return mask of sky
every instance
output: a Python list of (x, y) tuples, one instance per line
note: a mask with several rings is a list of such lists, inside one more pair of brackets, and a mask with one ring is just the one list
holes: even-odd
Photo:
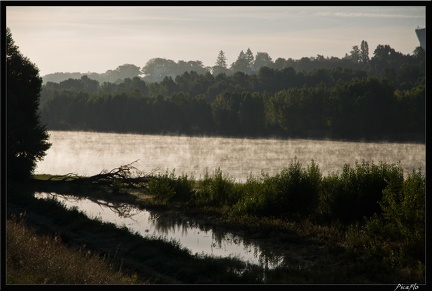
[(378, 45), (389, 45), (395, 50), (404, 54), (412, 54), (419, 43), (415, 33), (415, 27), (426, 27), (426, 6), (408, 6), (397, 6), (291, 6), (287, 5), (273, 6), (223, 6), (219, 4), (210, 6), (127, 6), (6, 6), (6, 24), (11, 30), (13, 38), (21, 53), (35, 63), (41, 76), (57, 72), (90, 72), (103, 73), (125, 64), (133, 64), (141, 68), (152, 58), (163, 58), (175, 61), (202, 61), (205, 66), (214, 66), (218, 55), (221, 50), (226, 54), (228, 67), (236, 61), (241, 51), (245, 52), (249, 47), (254, 55), (258, 52), (267, 52), (274, 61), (279, 58), (298, 60), (303, 57), (314, 57), (318, 55), (341, 58), (350, 53), (354, 45), (360, 46), (362, 39), (368, 43), (370, 58)]

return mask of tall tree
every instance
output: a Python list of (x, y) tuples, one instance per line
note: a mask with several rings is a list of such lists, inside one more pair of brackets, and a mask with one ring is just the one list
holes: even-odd
[(194, 71), (199, 74), (204, 74), (208, 71), (204, 68), (202, 61), (197, 60), (195, 61), (190, 61), (186, 62), (182, 60), (178, 60), (176, 68), (174, 72), (177, 77), (185, 72), (189, 72)]
[(360, 50), (360, 62), (364, 64), (368, 63), (369, 59), (369, 50), (368, 43), (364, 40), (362, 40)]
[(231, 65), (231, 69), (235, 72), (249, 73), (251, 67), (249, 62), (248, 55), (243, 52), (245, 51), (242, 50), (239, 55), (236, 61)]
[(360, 61), (360, 57), (361, 57), (360, 53), (360, 49), (359, 49), (358, 45), (354, 45), (352, 48), (352, 51), (350, 53), (350, 58), (352, 62), (357, 63)]
[(162, 58), (152, 58), (154, 59), (150, 59), (142, 69), (141, 72), (146, 75), (145, 79), (148, 79), (152, 81), (162, 81), (164, 77), (169, 76), (175, 76), (175, 73), (177, 68), (177, 64), (173, 60)]
[(230, 75), (231, 73), (231, 72), (227, 67), (227, 62), (226, 64), (227, 59), (225, 55), (224, 51), (220, 50), (216, 61), (215, 66), (212, 67), (212, 74), (216, 76), (217, 75), (221, 74)]
[(20, 182), (24, 179), (30, 178), (34, 171), (37, 161), (42, 160), (51, 145), (48, 141), (49, 136), (44, 125), (40, 124), (40, 116), (38, 111), (40, 95), (42, 84), (42, 79), (39, 75), (39, 71), (36, 65), (32, 63), (29, 59), (21, 54), (18, 47), (13, 40), (11, 31), (8, 27), (6, 30), (6, 72), (7, 80), (6, 84), (7, 106), (7, 176), (8, 180), (19, 180)]
[(249, 47), (245, 53), (245, 57), (248, 63), (249, 70), (250, 69), (251, 69), (254, 63), (254, 57), (252, 52)]
[(224, 51), (221, 50), (218, 55), (216, 62), (216, 64), (215, 65), (223, 68), (227, 68), (227, 64), (226, 61), (227, 59), (225, 55)]
[(271, 68), (273, 67), (273, 63), (272, 59), (268, 53), (264, 52), (257, 52), (253, 66), (253, 67), (257, 73), (258, 72), (260, 68), (265, 66)]

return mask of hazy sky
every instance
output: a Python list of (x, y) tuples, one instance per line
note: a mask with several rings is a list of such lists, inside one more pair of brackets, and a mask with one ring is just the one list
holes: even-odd
[(56, 72), (93, 72), (102, 73), (124, 64), (133, 64), (141, 68), (152, 58), (165, 58), (178, 62), (179, 60), (190, 61), (201, 60), (205, 66), (214, 66), (220, 49), (224, 51), (229, 65), (235, 61), (241, 52), (250, 48), (254, 55), (258, 52), (267, 52), (275, 62), (278, 57), (297, 59), (304, 57), (315, 57), (319, 54), (328, 57), (334, 56), (341, 58), (351, 51), (353, 45), (359, 45), (363, 39), (368, 42), (370, 57), (378, 44), (388, 44), (397, 51), (410, 55), (419, 44), (414, 28), (426, 26), (426, 6), (221, 6), (217, 6), (6, 6), (6, 24), (11, 30), (14, 41), (19, 46), (21, 53), (38, 66), (41, 76)]

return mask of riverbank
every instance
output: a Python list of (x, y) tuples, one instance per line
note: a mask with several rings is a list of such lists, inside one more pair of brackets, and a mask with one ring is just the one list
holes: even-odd
[(422, 282), (421, 273), (398, 271), (385, 263), (367, 257), (346, 244), (346, 226), (335, 224), (318, 224), (308, 219), (281, 219), (246, 216), (234, 216), (229, 214), (224, 207), (182, 207), (178, 204), (167, 205), (156, 201), (145, 188), (140, 191), (123, 189), (119, 192), (115, 193), (106, 189), (83, 191), (83, 186), (46, 183), (39, 180), (26, 196), (31, 197), (31, 191), (45, 191), (52, 187), (73, 193), (113, 202), (126, 201), (135, 205), (159, 210), (161, 215), (194, 220), (212, 227), (222, 228), (268, 245), (272, 248), (279, 248), (292, 258), (296, 257), (303, 267), (285, 266), (267, 271), (263, 278), (263, 271), (235, 260), (204, 258), (191, 254), (177, 245), (158, 240), (149, 240), (114, 226), (89, 219), (76, 211), (67, 211), (57, 203), (30, 198), (25, 199), (8, 199), (8, 217), (25, 213), (26, 221), (43, 233), (60, 235), (65, 244), (75, 247), (85, 246), (93, 252), (112, 259), (129, 272), (139, 274), (139, 278), (158, 284), (218, 284), (222, 283), (251, 284), (391, 284), (404, 281)]
[[(327, 283), (342, 283), (340, 280), (361, 284), (365, 282), (372, 283), (366, 278), (362, 278), (356, 275), (357, 278), (338, 277), (331, 269), (324, 270), (322, 264), (319, 268), (317, 263), (327, 261), (327, 268), (331, 263), (336, 266), (342, 264), (342, 256), (328, 251), (323, 246), (308, 242), (291, 244), (290, 253), (291, 258), (296, 257), (301, 264), (309, 263), (309, 270), (302, 270), (297, 268), (282, 268), (269, 273), (274, 277), (265, 282), (262, 274), (263, 270), (247, 266), (236, 260), (223, 259), (199, 258), (182, 249), (178, 246), (157, 240), (149, 240), (133, 234), (124, 229), (119, 229), (111, 225), (92, 220), (76, 213), (67, 213), (62, 207), (46, 201), (35, 201), (25, 205), (14, 203), (8, 204), (8, 215), (22, 215), (27, 225), (37, 230), (40, 235), (58, 235), (66, 246), (75, 249), (83, 248), (103, 258), (108, 258), (108, 262), (121, 269), (125, 274), (136, 274), (139, 280), (151, 284), (267, 284), (315, 284), (314, 280), (322, 280)], [(273, 246), (288, 247), (284, 244), (268, 236), (272, 233), (268, 231), (255, 234), (255, 240), (264, 240)], [(241, 276), (236, 276), (234, 270), (245, 272)], [(166, 215), (175, 215), (179, 212), (165, 212)], [(321, 268), (320, 274), (313, 271)], [(215, 227), (215, 222), (210, 225)], [(285, 274), (281, 273), (285, 269)], [(230, 231), (234, 230), (231, 226)], [(209, 221), (205, 219), (209, 225)]]

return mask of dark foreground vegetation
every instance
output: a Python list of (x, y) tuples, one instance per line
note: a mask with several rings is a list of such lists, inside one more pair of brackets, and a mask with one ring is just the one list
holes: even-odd
[[(130, 164), (92, 177), (63, 176), (59, 177), (35, 176), (30, 188), (11, 184), (8, 194), (8, 208), (7, 275), (8, 283), (113, 283), (105, 275), (88, 272), (88, 281), (76, 282), (80, 270), (62, 260), (54, 266), (46, 266), (55, 253), (30, 248), (38, 247), (37, 241), (44, 241), (47, 245), (64, 244), (70, 249), (75, 249), (77, 260), (82, 260), (84, 247), (100, 258), (100, 264), (108, 264), (107, 272), (114, 272), (109, 276), (118, 283), (135, 284), (146, 283), (165, 284), (271, 283), (294, 284), (397, 284), (402, 282), (425, 283), (425, 177), (420, 170), (404, 174), (399, 165), (358, 163), (353, 167), (346, 165), (340, 172), (323, 177), (318, 166), (313, 163), (304, 167), (294, 159), (289, 166), (274, 176), (250, 177), (245, 183), (237, 183), (218, 169), (199, 180), (183, 175), (177, 176), (174, 171), (150, 176), (142, 174)], [(146, 239), (125, 229), (87, 218), (75, 209), (67, 211), (60, 203), (53, 200), (39, 200), (33, 197), (34, 191), (49, 191), (114, 202), (126, 202), (144, 208), (150, 208), (175, 217), (187, 216), (210, 225), (239, 233), (243, 236), (265, 241), (278, 249), (293, 243), (301, 245), (316, 257), (309, 266), (283, 265), (268, 271), (233, 259), (219, 259), (192, 254), (175, 243)], [(27, 259), (45, 261), (45, 267), (35, 268), (31, 277), (25, 271), (25, 264), (19, 263)], [(37, 230), (42, 237), (37, 238), (32, 231), (24, 232), (24, 223)], [(32, 252), (33, 256), (23, 256), (22, 247)], [(24, 220), (16, 220), (19, 215)], [(319, 246), (321, 251), (313, 251)]]
[(36, 232), (33, 227), (28, 226), (25, 220), (26, 218), (23, 212), (21, 217), (13, 216), (7, 220), (6, 226), (7, 232), (7, 277), (6, 279), (8, 284), (61, 284), (65, 283), (72, 284), (146, 284), (137, 280), (136, 275), (126, 275), (121, 272), (121, 268), (115, 267), (109, 263), (103, 258), (84, 248), (72, 248), (68, 247), (62, 242), (62, 238), (58, 235), (41, 234)]

